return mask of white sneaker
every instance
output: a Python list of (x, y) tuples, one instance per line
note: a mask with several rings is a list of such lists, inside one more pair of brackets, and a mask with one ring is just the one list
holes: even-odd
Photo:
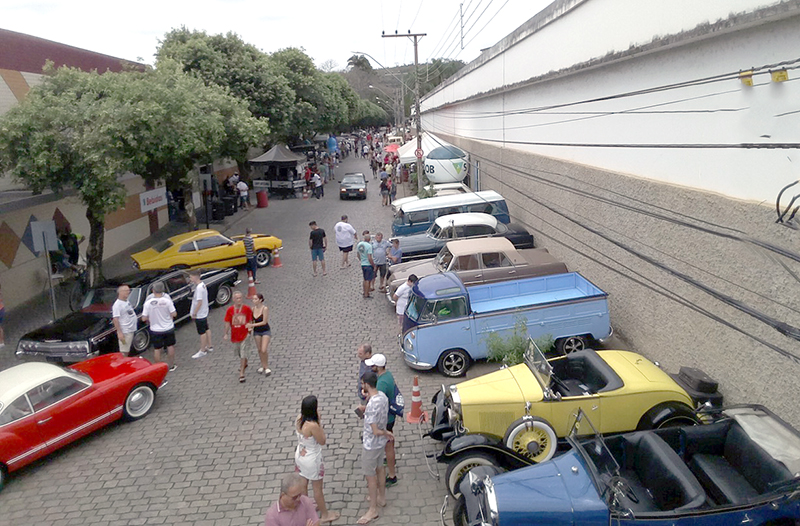
[(264, 369), (263, 367), (259, 367), (257, 370), (257, 373), (260, 374), (264, 373)]
[(207, 355), (207, 352), (203, 350), (199, 350), (198, 352), (193, 355), (192, 356), (193, 359), (196, 359), (204, 357)]
[(210, 347), (206, 348), (206, 351), (209, 352), (213, 352), (214, 350), (214, 348), (213, 347)]

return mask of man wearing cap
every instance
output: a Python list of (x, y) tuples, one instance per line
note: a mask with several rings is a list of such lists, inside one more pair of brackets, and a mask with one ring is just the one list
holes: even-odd
[[(385, 355), (377, 353), (365, 361), (365, 365), (369, 366), (378, 375), (377, 390), (385, 394), (387, 398), (390, 402), (394, 400), (395, 386), (395, 381), (391, 372), (386, 369), (387, 361)], [(395, 440), (387, 442), (385, 448), (387, 467), (386, 486), (391, 487), (397, 483), (396, 468)], [(386, 430), (392, 433), (396, 416), (390, 412), (387, 412), (388, 416)]]

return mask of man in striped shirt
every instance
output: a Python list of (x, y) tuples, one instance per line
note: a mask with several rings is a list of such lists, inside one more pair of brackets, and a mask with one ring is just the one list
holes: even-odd
[(251, 271), (255, 284), (261, 284), (256, 278), (257, 264), (253, 239), (251, 235), (252, 231), (250, 228), (246, 228), (246, 234), (243, 239), (243, 243), (245, 247), (247, 262), (246, 269)]

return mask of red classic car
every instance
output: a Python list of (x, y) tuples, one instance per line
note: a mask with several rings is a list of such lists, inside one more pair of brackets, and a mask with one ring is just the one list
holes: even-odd
[(164, 363), (154, 364), (141, 357), (132, 358), (115, 353), (96, 357), (68, 367), (47, 363), (25, 363), (0, 372), (0, 490), (9, 474), (85, 435), (118, 419), (135, 420), (146, 416), (153, 407), (157, 389), (163, 385), (169, 367)]

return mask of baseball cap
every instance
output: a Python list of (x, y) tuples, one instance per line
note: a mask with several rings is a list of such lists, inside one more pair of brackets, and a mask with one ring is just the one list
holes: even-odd
[(386, 358), (383, 354), (374, 354), (369, 358), (365, 361), (365, 365), (372, 366), (385, 367), (387, 362)]

